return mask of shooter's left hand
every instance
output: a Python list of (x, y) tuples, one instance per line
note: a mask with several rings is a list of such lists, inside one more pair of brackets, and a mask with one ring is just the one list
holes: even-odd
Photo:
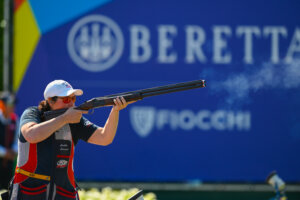
[(123, 98), (125, 97), (118, 97), (115, 99), (114, 100), (115, 105), (113, 106), (113, 110), (118, 111), (119, 111), (127, 107), (127, 105), (133, 103), (137, 101), (135, 101), (125, 102), (127, 101)]

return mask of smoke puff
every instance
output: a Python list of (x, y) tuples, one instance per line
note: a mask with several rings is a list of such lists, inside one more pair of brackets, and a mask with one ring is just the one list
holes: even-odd
[(289, 89), (298, 88), (300, 85), (300, 59), (288, 64), (284, 63), (279, 64), (265, 63), (261, 67), (252, 66), (248, 66), (253, 68), (249, 70), (249, 71), (237, 74), (232, 74), (226, 79), (222, 81), (217, 81), (212, 83), (210, 88), (212, 93), (226, 92), (225, 103), (233, 105), (239, 105), (244, 103), (249, 102), (249, 98), (251, 93), (257, 92), (261, 90), (282, 89)]

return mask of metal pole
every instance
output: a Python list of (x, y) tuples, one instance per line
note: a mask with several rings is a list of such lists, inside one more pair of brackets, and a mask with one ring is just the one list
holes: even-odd
[(12, 46), (13, 48), (12, 42), (13, 22), (12, 18), (13, 14), (13, 0), (5, 0), (4, 3), (4, 21), (5, 25), (4, 29), (4, 33), (3, 60), (3, 87), (4, 91), (8, 91), (12, 92), (13, 89), (12, 84), (12, 71), (13, 65), (12, 67), (13, 62), (12, 61), (13, 55)]

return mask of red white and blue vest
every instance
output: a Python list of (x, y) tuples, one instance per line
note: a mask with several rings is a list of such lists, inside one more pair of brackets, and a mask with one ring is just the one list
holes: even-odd
[[(38, 199), (45, 200), (63, 200), (78, 199), (77, 189), (74, 176), (73, 163), (75, 145), (79, 139), (87, 140), (97, 128), (97, 126), (82, 118), (79, 124), (67, 124), (58, 130), (45, 140), (35, 144), (27, 142), (20, 132), (18, 148), (19, 148), (17, 167), (11, 190), (11, 200), (34, 200)], [(26, 116), (23, 116), (29, 113), (33, 115), (38, 113), (40, 118), (40, 113), (35, 107), (31, 107), (29, 110), (24, 112), (21, 118), (20, 127), (31, 120), (26, 120)]]

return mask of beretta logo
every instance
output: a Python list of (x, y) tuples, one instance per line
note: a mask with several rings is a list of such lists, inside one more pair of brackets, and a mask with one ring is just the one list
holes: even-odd
[(107, 17), (100, 15), (91, 15), (83, 18), (76, 22), (71, 29), (69, 33), (67, 43), (68, 51), (73, 62), (81, 68), (88, 71), (94, 72), (98, 72), (106, 70), (112, 67), (118, 61), (122, 54), (124, 45), (124, 41), (122, 33), (118, 25), (114, 21)]

